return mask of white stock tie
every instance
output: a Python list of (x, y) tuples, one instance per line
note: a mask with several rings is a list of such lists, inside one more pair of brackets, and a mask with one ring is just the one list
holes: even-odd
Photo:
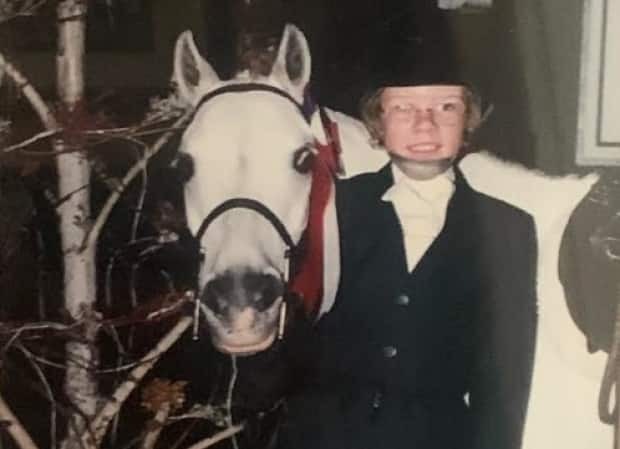
[(417, 264), (444, 226), (446, 212), (448, 203), (454, 191), (453, 179), (454, 175), (452, 171), (447, 172), (431, 180), (425, 181), (418, 181), (407, 178), (397, 167), (393, 166), (395, 184), (386, 191), (382, 198), (385, 201), (392, 202), (399, 219), (403, 235), (408, 268), (410, 272)]

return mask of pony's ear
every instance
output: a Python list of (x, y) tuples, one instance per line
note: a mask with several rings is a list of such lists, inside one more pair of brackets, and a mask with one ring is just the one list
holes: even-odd
[(302, 102), (305, 89), (310, 79), (311, 71), (311, 57), (307, 41), (303, 33), (295, 26), (291, 24), (287, 24), (284, 29), (277, 56), (271, 71), (271, 76), (285, 89), (299, 101)]
[(187, 30), (182, 33), (177, 39), (175, 47), (173, 73), (172, 81), (176, 84), (180, 98), (191, 105), (195, 105), (202, 95), (214, 84), (220, 81), (218, 76), (210, 64), (202, 58), (197, 48), (191, 31)]

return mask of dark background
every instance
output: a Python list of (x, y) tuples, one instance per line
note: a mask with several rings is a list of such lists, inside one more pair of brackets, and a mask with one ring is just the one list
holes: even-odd
[[(356, 115), (359, 98), (378, 71), (401, 64), (403, 50), (411, 45), (440, 40), (442, 48), (448, 48), (468, 80), (481, 91), (486, 105), (494, 105), (494, 111), (474, 143), (503, 157), (531, 166), (536, 165), (535, 146), (527, 111), (532, 107), (532, 92), (527, 91), (524, 53), (534, 49), (523, 48), (523, 30), (536, 30), (536, 23), (544, 13), (528, 18), (530, 7), (516, 0), (495, 1), (491, 8), (444, 11), (437, 8), (437, 0), (249, 0), (208, 0), (178, 3), (168, 0), (112, 0), (109, 9), (106, 1), (90, 0), (89, 5), (86, 76), (91, 106), (110, 90), (123, 93), (113, 98), (111, 107), (117, 115), (127, 112), (134, 116), (145, 106), (148, 96), (165, 89), (170, 78), (174, 40), (185, 29), (192, 29), (200, 48), (222, 77), (231, 77), (237, 65), (239, 47), (245, 38), (258, 45), (276, 45), (285, 22), (295, 23), (306, 34), (312, 55), (312, 93), (321, 104)], [(46, 93), (54, 93), (55, 2), (49, 2), (36, 16), (17, 19), (0, 29), (0, 49), (20, 63), (35, 86)], [(548, 170), (564, 169), (566, 160), (572, 161), (574, 153), (562, 151), (562, 155), (538, 157)], [(543, 69), (536, 81), (546, 80)], [(545, 117), (552, 125), (555, 118)]]

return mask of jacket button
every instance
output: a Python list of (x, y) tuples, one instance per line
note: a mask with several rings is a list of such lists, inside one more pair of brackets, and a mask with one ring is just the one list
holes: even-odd
[(373, 409), (378, 409), (381, 407), (382, 399), (383, 395), (378, 391), (376, 391), (373, 395), (371, 403)]
[(410, 301), (410, 297), (408, 295), (404, 294), (401, 294), (396, 297), (395, 301), (397, 305), (405, 306), (409, 305)]
[(383, 355), (387, 358), (392, 358), (396, 356), (397, 354), (397, 348), (393, 346), (385, 346), (383, 349)]

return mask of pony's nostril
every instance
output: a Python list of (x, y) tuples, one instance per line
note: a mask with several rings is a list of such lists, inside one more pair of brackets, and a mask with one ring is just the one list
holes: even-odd
[(221, 317), (228, 315), (233, 310), (242, 311), (249, 307), (257, 311), (266, 311), (283, 293), (284, 287), (283, 283), (277, 275), (247, 270), (232, 270), (212, 279), (205, 285), (201, 299), (212, 312)]
[(228, 298), (230, 298), (233, 292), (234, 286), (234, 281), (232, 275), (224, 275), (213, 279), (207, 283), (203, 291), (202, 300), (215, 314), (222, 314), (228, 303)]
[(283, 284), (281, 280), (271, 274), (255, 273), (246, 273), (243, 280), (244, 287), (248, 294), (252, 299), (252, 305), (260, 311), (264, 310), (270, 307), (278, 297), (282, 296), (283, 290)]

